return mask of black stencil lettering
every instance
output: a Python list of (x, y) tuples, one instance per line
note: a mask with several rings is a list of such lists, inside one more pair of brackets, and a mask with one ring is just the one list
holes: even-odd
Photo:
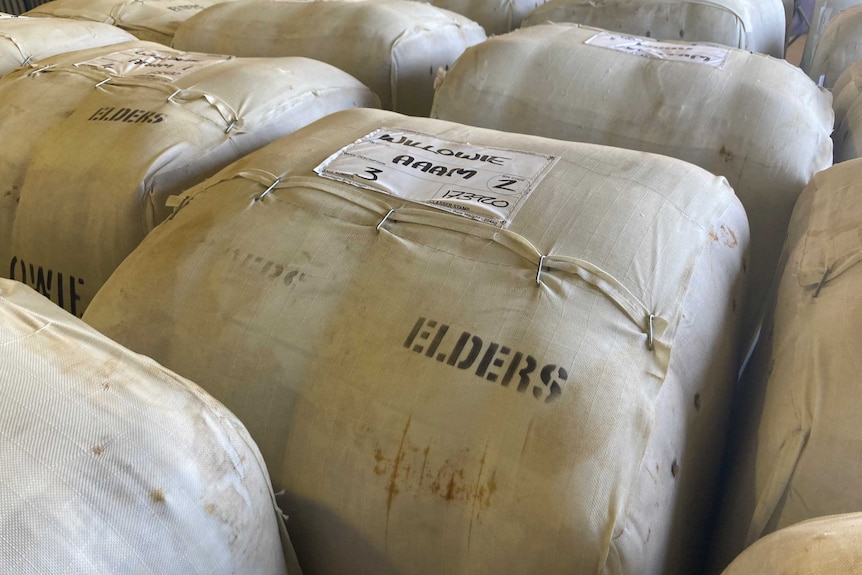
[(489, 345), (476, 371), (476, 375), (480, 377), (484, 377), (490, 364), (493, 357), (500, 345), (492, 342)]
[(405, 341), (404, 346), (405, 348), (409, 349), (420, 330), (426, 319), (425, 317), (420, 317), (415, 324), (410, 333)]
[(530, 379), (529, 375), (537, 368), (537, 362), (532, 356), (528, 355), (525, 360), (527, 364), (525, 368), (518, 372), (520, 378), (517, 390), (520, 392), (525, 392), (530, 383)]
[(449, 325), (442, 324), (439, 329), (437, 333), (431, 343), (426, 353), (426, 357), (433, 357), (433, 356), (443, 339), (448, 330)]

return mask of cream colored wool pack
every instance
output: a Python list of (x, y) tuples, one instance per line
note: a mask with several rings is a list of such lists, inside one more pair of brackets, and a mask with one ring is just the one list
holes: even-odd
[(862, 4), (862, 0), (816, 0), (815, 4), (813, 8), (812, 19), (809, 30), (806, 37), (802, 56), (800, 66), (804, 71), (808, 72), (811, 66), (812, 59), (819, 43), (823, 31), (828, 23), (842, 11), (856, 5)]
[(7, 574), (42, 573), (84, 573), (96, 575), (171, 573), (218, 575), (283, 575), (292, 552), (259, 450), (240, 421), (198, 386), (148, 359), (119, 346), (22, 284), (0, 278), (0, 475), (4, 491), (0, 503), (0, 572)]
[(169, 46), (179, 24), (192, 15), (223, 0), (195, 0), (191, 3), (187, 0), (54, 0), (39, 5), (25, 13), (26, 16), (35, 17), (65, 18), (107, 23), (126, 30), (141, 40), (157, 42)]
[(857, 62), (849, 67), (841, 74), (833, 85), (832, 89), (833, 97), (833, 108), (835, 116), (834, 124), (836, 128), (841, 124), (847, 112), (862, 92), (862, 62)]
[(721, 46), (661, 42), (570, 24), (551, 24), (522, 29), (469, 48), (445, 77), (436, 94), (432, 117), (497, 129), (641, 150), (680, 158), (727, 178), (746, 208), (752, 232), (751, 276), (749, 332), (757, 324), (783, 243), (786, 227), (797, 196), (816, 173), (832, 164), (832, 113), (829, 92), (817, 88), (799, 69), (782, 60)]
[(483, 28), (467, 18), (427, 4), (403, 0), (354, 2), (333, 1), (321, 2), (287, 2), (279, 0), (241, 0), (215, 6), (203, 11), (180, 26), (174, 40), (174, 46), (179, 49), (247, 56), (303, 56), (327, 62), (349, 73), (367, 85), (380, 97), (383, 108), (410, 115), (427, 116), (433, 99), (434, 82), (438, 68), (448, 68), (466, 48), (487, 39)]
[(790, 573), (797, 575), (862, 575), (862, 513), (849, 513), (812, 519), (784, 528), (757, 541), (747, 549), (728, 566), (722, 575), (742, 575)]
[(547, 0), (429, 0), (433, 5), (465, 16), (481, 25), (488, 35), (502, 34), (511, 31), (520, 27), (523, 19), (532, 11)]
[[(16, 144), (0, 147), (0, 277), (16, 277), (8, 270), (12, 264), (12, 231), (25, 174), (37, 145), (47, 132), (75, 110), (81, 100), (93, 92), (93, 77), (77, 67), (76, 63), (93, 60), (126, 49), (164, 49), (160, 44), (135, 41), (119, 44), (82, 50), (50, 57), (9, 74), (0, 79), (0, 100), (4, 109), (14, 112), (5, 114), (0, 121), (0, 140)], [(41, 287), (42, 295), (50, 295)]]
[(70, 20), (15, 17), (13, 18), (0, 18), (0, 76), (7, 73), (34, 60), (40, 60), (60, 53), (136, 40), (134, 36), (116, 27), (96, 22), (79, 22)]
[(862, 5), (857, 5), (842, 11), (827, 24), (822, 33), (807, 73), (815, 81), (819, 82), (822, 77), (822, 82), (825, 87), (832, 88), (837, 79), (844, 71), (862, 58)]
[[(86, 77), (90, 89), (70, 114), (45, 132), (34, 146), (21, 186), (11, 237), (10, 277), (32, 285), (73, 313), (80, 315), (103, 282), (140, 240), (173, 209), (164, 205), (167, 197), (195, 184), (240, 157), (327, 114), (350, 107), (374, 107), (379, 99), (357, 80), (330, 65), (305, 58), (238, 58), (182, 52), (165, 48), (158, 50), (134, 48), (76, 64), (74, 73)], [(73, 287), (48, 284), (62, 274)], [(57, 68), (44, 72), (57, 76)]]
[(836, 125), (835, 133), (833, 133), (834, 147), (834, 161), (838, 163), (862, 157), (862, 98), (858, 97), (845, 113), (841, 123)]
[(773, 316), (764, 327), (764, 334), (753, 358), (740, 403), (745, 406), (738, 420), (739, 445), (733, 450), (733, 471), (724, 505), (722, 527), (716, 542), (716, 552), (726, 563), (746, 547), (768, 533), (813, 517), (850, 512), (862, 508), (862, 492), (858, 488), (862, 462), (857, 454), (862, 435), (862, 396), (858, 393), (862, 340), (862, 266), (856, 265), (862, 258), (862, 160), (842, 163), (818, 174), (800, 197), (790, 224), (784, 256), (785, 262), (775, 298)]
[(734, 360), (748, 231), (744, 211), (725, 180), (681, 161), (657, 155), (495, 131), (371, 110), (352, 110), (332, 115), (242, 159), (184, 195), (184, 207), (150, 234), (101, 290), (84, 317), (91, 325), (203, 382), (247, 424), (266, 458), (276, 490), (285, 489), (284, 505), (301, 565), (314, 573), (691, 573), (699, 553), (723, 438), (723, 426), (736, 367)]
[(622, 33), (648, 37), (658, 40), (709, 42), (766, 54), (779, 58), (783, 58), (786, 22), (782, 0), (550, 0), (529, 13), (523, 21), (523, 26), (531, 26), (550, 22), (583, 24)]

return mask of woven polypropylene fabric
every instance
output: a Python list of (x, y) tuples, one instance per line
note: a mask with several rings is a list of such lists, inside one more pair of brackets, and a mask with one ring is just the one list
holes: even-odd
[[(334, 114), (247, 157), (189, 192), (187, 204), (134, 251), (100, 292), (84, 317), (96, 327), (200, 380), (246, 422), (266, 457), (277, 489), (283, 489), (299, 558), (311, 571), (327, 573), (550, 573), (554, 572), (689, 573), (713, 483), (735, 363), (733, 359), (748, 233), (744, 211), (726, 181), (690, 164), (657, 155), (495, 131), (377, 111), (355, 110)], [(410, 201), (412, 189), (436, 174), (443, 194), (479, 211), (486, 201), (504, 204), (496, 190), (532, 179), (508, 162), (525, 153), (551, 167), (502, 228)], [(390, 155), (362, 165), (353, 182), (414, 174), (419, 178), (385, 193), (318, 176), (313, 169), (326, 160), (352, 162), (360, 151), (339, 149), (367, 136), (361, 143)], [(457, 157), (477, 167), (460, 174), (443, 168)], [(475, 180), (474, 194), (458, 191)]]
[(811, 519), (780, 530), (760, 539), (748, 548), (727, 567), (722, 575), (750, 575), (756, 573), (792, 573), (796, 575), (859, 575), (862, 571), (862, 514), (852, 513)]
[(172, 573), (209, 575), (247, 573), (278, 575), (286, 572), (278, 515), (265, 467), (254, 443), (236, 417), (197, 386), (154, 363), (117, 345), (20, 283), (0, 279), (0, 572), (11, 574), (97, 575)]
[(862, 160), (846, 161), (818, 174), (801, 195), (791, 220), (777, 290), (773, 297), (772, 311), (764, 325), (764, 334), (745, 377), (739, 417), (735, 426), (739, 437), (733, 453), (733, 469), (722, 511), (723, 518), (716, 542), (716, 552), (726, 564), (747, 545), (766, 534), (809, 518), (851, 512), (862, 508), (862, 497), (857, 487), (862, 465), (856, 455), (860, 439), (862, 404), (857, 389), (862, 362), (857, 351), (862, 343), (858, 327), (862, 319), (862, 266), (862, 202), (859, 195)]
[(594, 0), (550, 0), (535, 9), (524, 18), (523, 25), (529, 26), (551, 22), (573, 22), (624, 33), (664, 40), (678, 40), (715, 43), (770, 55), (777, 58), (783, 58), (786, 23), (784, 9), (780, 0), (618, 0), (598, 2)]

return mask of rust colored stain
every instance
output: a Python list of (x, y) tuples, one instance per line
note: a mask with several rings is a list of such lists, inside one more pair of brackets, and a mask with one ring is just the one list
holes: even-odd
[(709, 231), (709, 236), (713, 241), (718, 242), (719, 238), (717, 234), (713, 231)]
[(204, 506), (206, 512), (211, 515), (215, 515), (216, 510), (216, 506), (212, 503), (209, 503)]
[(404, 456), (404, 446), (412, 418), (412, 414), (408, 419), (403, 432), (397, 455), (393, 463), (393, 469), (390, 477), (388, 489), (387, 510), (386, 533), (388, 542), (388, 529), (392, 503), (395, 497), (399, 492), (397, 484), (400, 466)]
[(95, 445), (91, 450), (94, 455), (98, 456), (103, 454), (105, 450), (104, 446), (99, 445)]
[(720, 228), (722, 242), (723, 242), (726, 247), (732, 248), (737, 246), (738, 242), (734, 232), (729, 228), (723, 225)]
[(430, 449), (430, 446), (426, 446), (426, 447), (423, 451), (423, 461), (419, 476), (419, 481), (417, 489), (420, 491), (424, 480), (425, 471), (427, 466), (428, 457)]
[(150, 492), (150, 497), (153, 502), (158, 503), (162, 503), (166, 501), (165, 493), (160, 489), (156, 489)]
[(375, 474), (380, 475), (385, 474), (386, 470), (385, 458), (381, 450), (378, 448), (375, 453), (375, 459), (376, 463), (374, 469)]

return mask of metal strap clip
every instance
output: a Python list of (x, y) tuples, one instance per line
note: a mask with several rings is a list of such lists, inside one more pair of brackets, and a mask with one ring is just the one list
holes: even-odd
[(175, 208), (173, 211), (166, 219), (168, 221), (172, 220), (180, 210), (184, 208), (191, 200), (191, 196), (185, 196), (181, 201)]
[(273, 183), (268, 187), (259, 195), (253, 200), (256, 202), (261, 200), (267, 195), (280, 183), (281, 179), (280, 177), (277, 177)]
[(22, 62), (21, 66), (23, 67), (29, 65), (33, 58), (32, 55), (30, 55)]
[(390, 216), (394, 213), (395, 209), (390, 209), (380, 222), (378, 224), (376, 227), (376, 231), (379, 233), (380, 229)]
[(111, 78), (110, 76), (97, 83), (94, 88), (98, 88), (107, 83), (110, 82)]
[(536, 277), (536, 281), (537, 285), (541, 285), (542, 284), (541, 280), (541, 276), (546, 256), (541, 254), (540, 259), (538, 266)]
[(173, 102), (173, 98), (183, 90), (180, 89), (178, 89), (174, 91), (167, 99), (169, 102)]
[(226, 128), (224, 133), (228, 133), (234, 128), (237, 123), (237, 119), (233, 119), (230, 124)]
[(826, 282), (828, 276), (831, 272), (831, 268), (827, 268), (822, 277), (816, 288), (813, 298), (817, 298), (822, 288)]
[(647, 345), (648, 350), (653, 351), (655, 347), (654, 346), (655, 341), (654, 338), (654, 324), (655, 314), (649, 314), (648, 319)]

